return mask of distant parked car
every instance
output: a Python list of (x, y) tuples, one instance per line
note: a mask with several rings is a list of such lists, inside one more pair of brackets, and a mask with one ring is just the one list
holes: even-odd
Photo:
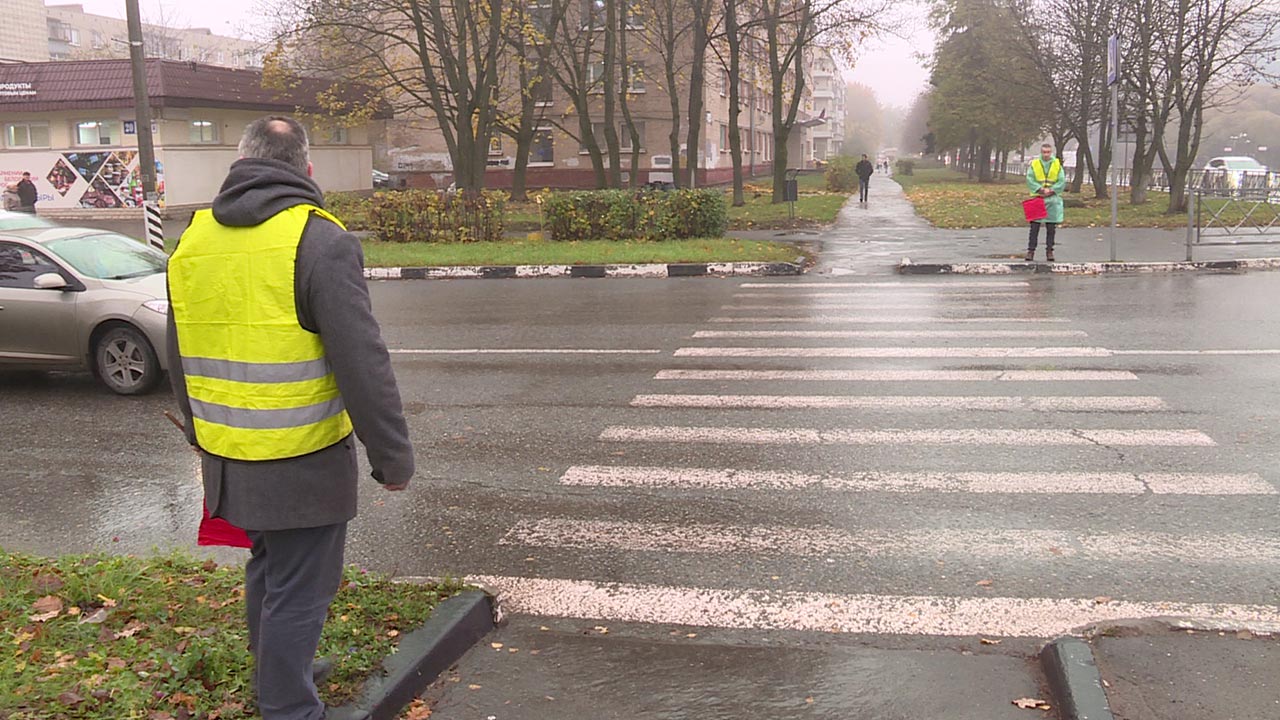
[(167, 255), (133, 238), (96, 229), (59, 227), (0, 228), (0, 370), (91, 370), (111, 391), (128, 396), (149, 392), (159, 383), (166, 368), (165, 343), (168, 306), (166, 287)]
[(1260, 189), (1265, 188), (1268, 168), (1252, 157), (1242, 156), (1221, 156), (1213, 158), (1205, 165), (1206, 177), (1205, 185), (1209, 187), (1231, 189), (1250, 188), (1256, 186)]
[(372, 186), (375, 188), (388, 188), (391, 184), (389, 174), (375, 169), (372, 172)]

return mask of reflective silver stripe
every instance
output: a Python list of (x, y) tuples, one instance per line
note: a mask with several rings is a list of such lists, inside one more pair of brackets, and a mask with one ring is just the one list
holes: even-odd
[(202, 401), (191, 397), (190, 402), (194, 416), (204, 421), (226, 426), (245, 429), (283, 429), (299, 427), (320, 422), (342, 413), (346, 407), (340, 397), (318, 404), (293, 408), (261, 410), (253, 410)]
[(257, 363), (184, 356), (181, 359), (183, 374), (190, 376), (196, 376), (240, 382), (269, 384), (308, 381), (323, 378), (332, 372), (326, 357), (310, 361), (275, 363)]

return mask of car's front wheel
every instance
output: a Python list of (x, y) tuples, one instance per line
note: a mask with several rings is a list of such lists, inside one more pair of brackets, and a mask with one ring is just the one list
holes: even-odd
[(97, 374), (101, 381), (113, 392), (124, 395), (135, 395), (144, 394), (153, 390), (161, 378), (162, 373), (156, 353), (142, 333), (134, 328), (121, 325), (109, 329), (100, 336), (94, 348)]

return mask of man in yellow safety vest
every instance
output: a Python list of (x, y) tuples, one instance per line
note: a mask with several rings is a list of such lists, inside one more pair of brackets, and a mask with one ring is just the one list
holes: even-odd
[(1053, 146), (1045, 142), (1041, 148), (1041, 155), (1032, 161), (1026, 173), (1026, 181), (1028, 189), (1032, 196), (1038, 195), (1044, 198), (1047, 214), (1045, 218), (1030, 223), (1028, 248), (1025, 259), (1029, 262), (1034, 260), (1040, 227), (1043, 223), (1046, 230), (1046, 258), (1048, 262), (1054, 262), (1054, 248), (1056, 228), (1064, 220), (1064, 207), (1061, 195), (1066, 185), (1066, 176), (1059, 158), (1055, 157)]
[(373, 478), (388, 490), (404, 490), (414, 473), (414, 456), (389, 355), (372, 312), (363, 273), (361, 246), (336, 218), (323, 210), (322, 192), (313, 179), (306, 130), (292, 118), (275, 116), (250, 123), (211, 211), (197, 212), (169, 262), (170, 331), (168, 339), (171, 381), (190, 442), (200, 450), (206, 504), (210, 514), (246, 529), (253, 546), (246, 568), (245, 599), (259, 710), (264, 720), (319, 720), (326, 712), (314, 686), (326, 663), (314, 659), (328, 607), (341, 582), (347, 523), (356, 516), (358, 467), (353, 429), (365, 446)]

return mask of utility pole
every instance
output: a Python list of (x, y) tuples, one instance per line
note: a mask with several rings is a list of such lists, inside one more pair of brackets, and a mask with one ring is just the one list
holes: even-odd
[[(1114, 145), (1118, 141), (1119, 125), (1119, 116), (1118, 97), (1120, 73), (1120, 52), (1118, 36), (1113, 35), (1109, 38), (1108, 47), (1108, 82), (1111, 92), (1111, 123), (1112, 127), (1111, 140)], [(1117, 247), (1116, 234), (1118, 222), (1118, 191), (1113, 151), (1112, 155), (1110, 191), (1111, 209), (1110, 250), (1110, 261), (1114, 263), (1117, 259)], [(1101, 145), (1099, 151), (1100, 155), (1102, 151)]]
[(164, 241), (158, 204), (155, 151), (152, 130), (152, 117), (147, 86), (141, 17), (137, 0), (125, 0), (134, 92), (136, 133), (139, 153), (139, 170), (144, 196), (144, 235), (148, 243), (163, 251)]

